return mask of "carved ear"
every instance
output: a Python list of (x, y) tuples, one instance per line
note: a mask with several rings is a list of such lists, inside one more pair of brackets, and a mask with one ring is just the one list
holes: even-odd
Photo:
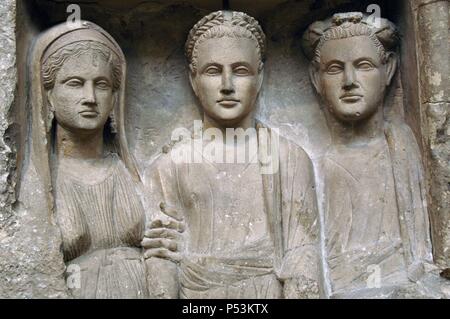
[(47, 94), (46, 93), (47, 97), (47, 100), (49, 104), (49, 108), (52, 112), (54, 109), (53, 98), (52, 94), (52, 90), (51, 89), (46, 92)]
[(117, 91), (112, 93), (114, 94), (112, 95), (113, 99), (112, 103), (113, 107), (113, 112), (116, 106), (116, 103), (119, 103), (119, 91)]
[(192, 88), (196, 96), (198, 97), (198, 90), (196, 80), (196, 75), (191, 72), (189, 72), (189, 80)]
[(46, 127), (47, 133), (50, 132), (51, 128), (52, 128), (53, 120), (55, 117), (55, 110), (53, 102), (53, 99), (52, 90), (50, 90), (46, 92), (48, 106), (47, 104), (47, 112), (48, 112), (47, 116), (48, 122), (47, 120)]
[(398, 60), (396, 54), (392, 52), (388, 53), (386, 65), (386, 86), (389, 86), (395, 74), (397, 67)]
[(321, 94), (321, 87), (319, 75), (319, 71), (313, 63), (311, 63), (309, 67), (309, 74), (311, 82), (319, 95)]
[(262, 68), (258, 73), (258, 82), (257, 84), (258, 86), (257, 89), (259, 93), (260, 91), (261, 90), (264, 78), (264, 68)]

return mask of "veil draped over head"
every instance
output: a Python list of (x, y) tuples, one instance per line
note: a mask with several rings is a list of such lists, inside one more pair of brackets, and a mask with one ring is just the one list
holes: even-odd
[(118, 57), (121, 67), (120, 86), (116, 92), (117, 96), (112, 113), (116, 126), (116, 132), (113, 136), (113, 144), (123, 162), (135, 181), (140, 182), (138, 170), (134, 160), (128, 149), (124, 126), (125, 118), (125, 95), (126, 73), (126, 63), (124, 55), (121, 49), (114, 39), (104, 30), (93, 23), (86, 21), (81, 21), (77, 23), (63, 23), (55, 26), (42, 34), (36, 41), (32, 50), (30, 59), (31, 71), (30, 85), (31, 89), (30, 100), (32, 115), (30, 158), (29, 164), (35, 168), (36, 187), (41, 187), (50, 216), (50, 220), (53, 221), (54, 202), (53, 198), (51, 166), (53, 141), (52, 128), (53, 116), (48, 105), (46, 92), (43, 81), (42, 68), (45, 62), (51, 55), (67, 45), (84, 41), (96, 42), (108, 48)]

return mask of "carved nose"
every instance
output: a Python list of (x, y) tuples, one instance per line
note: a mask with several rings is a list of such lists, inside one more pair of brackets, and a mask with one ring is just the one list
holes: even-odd
[(84, 93), (84, 97), (83, 104), (90, 105), (95, 105), (96, 103), (96, 98), (95, 94), (94, 85), (93, 85), (86, 83)]
[(357, 86), (356, 81), (355, 82), (356, 78), (353, 66), (349, 65), (347, 65), (345, 66), (344, 77), (344, 85), (343, 85), (345, 89), (353, 88)]
[(225, 95), (228, 95), (234, 93), (234, 87), (232, 79), (232, 76), (231, 72), (227, 72), (225, 69), (222, 78), (222, 84), (221, 93)]

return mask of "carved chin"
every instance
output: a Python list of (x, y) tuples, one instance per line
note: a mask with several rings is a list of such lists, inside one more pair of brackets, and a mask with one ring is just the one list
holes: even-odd
[(220, 106), (216, 107), (212, 115), (212, 117), (217, 119), (220, 120), (230, 121), (239, 119), (246, 115), (245, 109), (244, 109), (240, 103), (236, 103), (238, 104), (231, 106), (233, 107), (226, 107)]
[(91, 130), (97, 130), (103, 127), (106, 124), (98, 117), (94, 117), (96, 118), (84, 118), (80, 119), (77, 121), (75, 129), (82, 130), (90, 131)]
[(353, 122), (366, 119), (375, 113), (375, 111), (370, 110), (365, 103), (342, 103), (337, 107), (330, 107), (329, 109), (330, 113), (340, 120), (345, 121), (349, 121)]

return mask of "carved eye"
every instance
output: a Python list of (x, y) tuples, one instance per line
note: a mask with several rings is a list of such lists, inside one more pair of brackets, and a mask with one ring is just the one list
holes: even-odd
[(208, 67), (205, 71), (205, 74), (210, 75), (216, 75), (220, 74), (220, 69), (216, 66), (212, 66)]
[(84, 82), (79, 79), (71, 79), (67, 81), (66, 84), (68, 86), (76, 88), (77, 87), (82, 87)]
[(341, 66), (337, 64), (333, 64), (329, 66), (328, 67), (326, 71), (329, 74), (336, 74), (340, 73), (343, 69), (342, 66)]
[(96, 82), (96, 87), (102, 89), (109, 89), (110, 87), (109, 83), (107, 81), (103, 80)]
[(234, 72), (236, 75), (245, 76), (250, 74), (250, 72), (248, 68), (244, 66), (239, 66), (234, 69)]
[(371, 62), (367, 61), (362, 61), (358, 63), (357, 66), (359, 70), (371, 70), (375, 67), (374, 66)]

